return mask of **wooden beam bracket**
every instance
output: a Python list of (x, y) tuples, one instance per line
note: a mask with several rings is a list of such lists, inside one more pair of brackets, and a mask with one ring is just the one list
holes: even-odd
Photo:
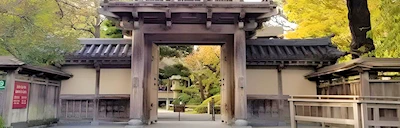
[(241, 29), (245, 28), (244, 27), (244, 22), (240, 21), (238, 24), (238, 28)]
[(207, 16), (206, 28), (209, 29), (211, 28), (212, 22), (212, 10), (210, 9), (208, 9)]
[(165, 13), (166, 21), (166, 28), (164, 29), (168, 30), (171, 29), (172, 25), (171, 16), (171, 12), (169, 8)]
[(135, 29), (139, 29), (140, 27), (139, 21), (133, 21), (133, 28)]

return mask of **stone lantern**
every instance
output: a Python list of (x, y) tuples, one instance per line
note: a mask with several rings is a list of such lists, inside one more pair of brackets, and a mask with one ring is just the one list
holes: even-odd
[(172, 87), (171, 85), (171, 89), (173, 92), (173, 98), (175, 99), (179, 97), (179, 93), (182, 91), (183, 87), (181, 81), (182, 81), (182, 77), (179, 75), (174, 75), (170, 77), (171, 83)]

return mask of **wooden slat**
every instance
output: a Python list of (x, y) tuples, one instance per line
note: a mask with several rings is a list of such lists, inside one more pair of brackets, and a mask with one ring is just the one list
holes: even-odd
[(295, 120), (297, 121), (301, 121), (318, 122), (330, 123), (339, 124), (343, 124), (354, 125), (355, 121), (352, 119), (345, 119), (333, 118), (317, 117), (300, 116), (295, 116)]
[(400, 122), (398, 121), (368, 121), (368, 126), (379, 126), (394, 127), (398, 127), (400, 126)]
[(351, 107), (353, 106), (352, 103), (324, 103), (320, 102), (322, 103), (318, 103), (302, 102), (295, 102), (294, 105), (297, 106), (321, 106), (336, 107)]

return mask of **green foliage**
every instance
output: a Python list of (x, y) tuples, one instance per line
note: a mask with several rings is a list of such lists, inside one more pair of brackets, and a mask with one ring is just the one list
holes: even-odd
[(199, 91), (197, 87), (193, 86), (190, 86), (186, 88), (183, 88), (182, 93), (179, 94), (179, 98), (175, 99), (173, 102), (173, 104), (179, 104), (180, 102), (181, 101), (186, 104), (193, 105), (197, 105), (202, 103), (202, 101), (199, 95)]
[[(206, 113), (207, 111), (208, 103), (211, 102), (212, 98), (214, 98), (215, 104), (216, 105), (221, 105), (221, 97), (218, 93), (218, 95), (214, 95), (214, 96), (208, 98), (202, 102), (199, 106), (194, 109), (197, 113)], [(219, 107), (216, 107), (216, 109), (220, 109)], [(219, 110), (215, 110), (217, 111)]]
[(284, 36), (287, 38), (311, 38), (326, 37), (335, 34), (335, 37), (332, 38), (333, 43), (335, 43), (338, 47), (340, 49), (344, 51), (350, 51), (349, 46), (351, 39), (350, 30), (348, 26), (349, 23), (347, 17), (347, 8), (345, 0), (336, 1), (326, 0), (328, 1), (312, 0), (287, 0), (284, 6), (284, 11), (289, 21), (296, 23), (298, 25), (295, 31), (289, 33)]
[(76, 38), (81, 34), (68, 28), (61, 22), (63, 17), (57, 4), (57, 2), (51, 1), (36, 0), (24, 1), (8, 0), (10, 1), (0, 1), (0, 8), (0, 50), (2, 55), (12, 55), (23, 61), (33, 64), (60, 64), (63, 60), (63, 56), (67, 53), (75, 50), (77, 42)]
[[(101, 23), (102, 19), (97, 11), (97, 10), (100, 6), (100, 0), (53, 0), (55, 1), (48, 0), (44, 0), (56, 6), (57, 13), (60, 17), (57, 19), (53, 19), (60, 23), (60, 24), (64, 25), (64, 28), (74, 32), (81, 34), (78, 36), (82, 38), (85, 37), (93, 37), (100, 38), (100, 31)], [(48, 6), (44, 6), (42, 7), (46, 7)]]
[[(333, 43), (337, 45), (342, 51), (349, 51), (350, 49), (351, 36), (348, 24), (349, 24), (347, 17), (348, 9), (347, 11), (346, 1), (333, 1), (303, 0), (286, 0), (284, 7), (284, 11), (290, 21), (296, 23), (298, 26), (296, 30), (285, 35), (286, 38), (310, 38), (325, 37), (333, 34), (336, 36), (332, 38)], [(368, 0), (368, 4), (371, 15), (372, 30), (368, 32), (367, 36), (373, 38), (376, 48), (377, 49), (366, 56), (387, 57), (400, 57), (400, 51), (396, 49), (400, 49), (400, 1), (396, 0)]]
[(115, 23), (110, 20), (105, 20), (106, 21), (103, 21), (102, 25), (104, 28), (102, 31), (103, 34), (104, 32), (104, 36), (102, 37), (107, 38), (123, 38), (122, 30), (116, 27)]
[(184, 57), (190, 54), (193, 50), (193, 46), (159, 46), (160, 50), (160, 58), (162, 59), (164, 57)]
[(179, 75), (183, 77), (188, 77), (190, 74), (190, 72), (188, 68), (181, 64), (175, 64), (173, 65), (164, 67), (163, 69), (160, 69), (160, 79), (167, 79), (174, 75)]
[(186, 57), (184, 62), (191, 71), (191, 75), (189, 77), (193, 82), (195, 86), (199, 88), (200, 94), (200, 96), (203, 100), (208, 98), (209, 97), (220, 93), (220, 47), (218, 46), (199, 46), (198, 49), (191, 54)]
[(0, 128), (4, 127), (4, 122), (1, 116), (0, 117)]
[(372, 23), (372, 30), (369, 36), (373, 37), (375, 43), (376, 49), (373, 53), (377, 57), (393, 57), (397, 58), (400, 57), (400, 51), (398, 50), (400, 47), (400, 7), (400, 0), (377, 0), (373, 2), (371, 0), (368, 4), (374, 4), (374, 11), (371, 11)]

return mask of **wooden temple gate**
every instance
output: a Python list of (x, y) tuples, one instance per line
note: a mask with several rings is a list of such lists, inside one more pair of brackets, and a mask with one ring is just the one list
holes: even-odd
[(261, 26), (263, 22), (276, 13), (275, 8), (277, 7), (269, 0), (261, 2), (253, 3), (244, 3), (241, 1), (160, 1), (156, 2), (152, 1), (108, 1), (102, 4), (100, 13), (115, 21), (120, 21), (118, 24), (127, 34), (132, 33), (132, 61), (131, 65), (132, 75), (132, 93), (130, 96), (130, 125), (140, 125), (143, 123), (152, 123), (157, 121), (157, 96), (158, 88), (157, 84), (158, 74), (158, 49), (157, 45), (169, 45), (173, 44), (184, 45), (190, 44), (195, 45), (222, 45), (221, 49), (222, 97), (222, 120), (227, 123), (231, 123), (235, 119), (237, 125), (247, 125), (247, 107), (246, 84), (246, 38), (254, 34), (255, 30)]

